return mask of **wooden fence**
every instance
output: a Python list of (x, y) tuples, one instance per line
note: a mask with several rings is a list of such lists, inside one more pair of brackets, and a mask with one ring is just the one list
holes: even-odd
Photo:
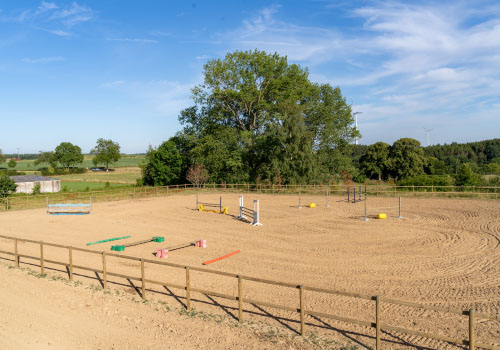
[(366, 191), (369, 196), (439, 197), (452, 197), (498, 199), (500, 195), (500, 187), (486, 187), (472, 186), (468, 187), (448, 186), (398, 186), (382, 184), (368, 185), (347, 185), (343, 184), (327, 185), (275, 185), (253, 184), (205, 184), (200, 187), (190, 184), (152, 187), (134, 187), (97, 191), (66, 193), (55, 193), (39, 195), (17, 195), (0, 200), (0, 211), (39, 208), (46, 206), (46, 198), (49, 197), (51, 202), (60, 201), (68, 201), (87, 198), (91, 196), (93, 201), (97, 202), (165, 196), (184, 192), (203, 191), (240, 192), (254, 192), (270, 194), (296, 194), (300, 191), (304, 193), (315, 194), (325, 193), (327, 189), (332, 195), (345, 195), (348, 189), (361, 189), (362, 192)]
[[(132, 256), (80, 248), (45, 242), (0, 235), (0, 238), (11, 240), (13, 244), (13, 251), (0, 250), (0, 253), (13, 256), (16, 267), (20, 264), (21, 258), (34, 260), (39, 262), (40, 272), (44, 273), (46, 263), (63, 266), (67, 269), (69, 281), (73, 280), (74, 270), (90, 271), (101, 275), (104, 288), (107, 288), (108, 276), (112, 276), (141, 282), (141, 297), (146, 298), (146, 288), (148, 284), (164, 286), (185, 291), (187, 311), (191, 309), (191, 293), (197, 293), (238, 301), (238, 320), (242, 322), (244, 315), (243, 303), (245, 303), (292, 312), (297, 312), (300, 319), (300, 334), (305, 336), (306, 330), (305, 316), (315, 316), (367, 327), (375, 329), (376, 350), (382, 349), (381, 332), (385, 330), (410, 335), (466, 346), (470, 349), (478, 348), (496, 350), (500, 350), (500, 345), (486, 344), (476, 341), (474, 326), (479, 319), (500, 321), (500, 315), (492, 315), (476, 312), (472, 309), (468, 310), (463, 310), (447, 307), (425, 305), (418, 303), (403, 301), (378, 296), (319, 288), (313, 286), (276, 281), (231, 273), (149, 259), (140, 258)], [(468, 317), (468, 339), (461, 339), (393, 326), (381, 322), (381, 303), (386, 303), (427, 310), (448, 313)], [(306, 309), (307, 292), (314, 292), (360, 299), (374, 302), (374, 321), (370, 322)], [(271, 285), (286, 287), (298, 290), (298, 296), (299, 308), (267, 302), (245, 298), (243, 281), (251, 281)], [(237, 285), (237, 295), (230, 295), (192, 287), (190, 276), (190, 271), (197, 271), (209, 274), (214, 274), (234, 278)], [(167, 266), (185, 270), (185, 283), (182, 285), (150, 279), (145, 274), (145, 263)], [(107, 257), (115, 257), (131, 261), (140, 262), (140, 277), (131, 276), (110, 271), (106, 267)], [(73, 264), (73, 251), (76, 251), (102, 256), (102, 268), (98, 269), (86, 266)], [(63, 262), (44, 258), (44, 249), (48, 246), (67, 250), (68, 257), (67, 261)], [(18, 242), (31, 243), (39, 246), (39, 255), (35, 256), (19, 253)]]

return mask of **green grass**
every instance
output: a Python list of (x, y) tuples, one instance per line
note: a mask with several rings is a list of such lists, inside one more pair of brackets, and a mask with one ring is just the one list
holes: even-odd
[[(110, 165), (111, 168), (130, 167), (137, 167), (141, 161), (145, 159), (145, 155), (139, 155), (137, 156), (123, 156), (119, 161), (114, 164)], [(19, 161), (14, 169), (20, 171), (31, 171), (48, 166), (45, 164), (41, 164), (35, 167), (34, 160), (23, 160)], [(91, 168), (95, 167), (92, 161), (93, 155), (84, 155), (84, 160), (82, 163), (75, 165), (78, 167)], [(7, 167), (6, 163), (2, 163), (2, 167)]]
[(141, 177), (141, 172), (139, 168), (131, 168), (124, 172), (119, 170), (111, 172), (90, 172), (83, 174), (59, 175), (54, 177), (59, 178), (64, 181), (83, 181), (104, 182), (108, 181), (111, 183), (119, 183), (136, 184), (136, 180)]
[[(62, 189), (66, 188), (68, 192), (80, 192), (87, 191), (87, 187), (89, 191), (98, 190), (102, 190), (106, 189), (106, 187), (105, 183), (94, 182), (76, 181), (78, 182), (66, 181), (63, 180), (61, 185)], [(125, 186), (127, 185), (110, 183), (109, 187), (116, 187)]]

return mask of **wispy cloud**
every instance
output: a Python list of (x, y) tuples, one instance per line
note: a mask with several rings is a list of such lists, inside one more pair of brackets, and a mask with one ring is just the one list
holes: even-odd
[[(428, 2), (410, 4), (397, 1), (385, 1), (352, 9), (347, 15), (351, 24), (348, 29), (331, 26), (303, 26), (282, 19), (279, 7), (265, 8), (257, 15), (243, 21), (240, 27), (220, 34), (219, 39), (228, 46), (228, 50), (256, 48), (270, 52), (277, 52), (310, 67), (312, 75), (323, 81), (362, 92), (357, 98), (364, 111), (363, 119), (380, 132), (384, 129), (371, 118), (401, 126), (400, 120), (408, 122), (424, 120), (430, 125), (440, 120), (468, 120), (480, 110), (497, 111), (500, 103), (500, 5), (493, 2), (478, 6), (465, 2), (432, 3)], [(325, 69), (326, 64), (332, 67)]]
[(31, 64), (48, 63), (61, 62), (66, 60), (65, 57), (61, 56), (52, 56), (50, 57), (30, 58), (24, 58), (21, 60), (22, 62)]
[(45, 31), (52, 34), (60, 36), (71, 36), (70, 29), (76, 25), (81, 23), (90, 21), (96, 17), (95, 11), (85, 5), (81, 5), (76, 2), (69, 4), (63, 4), (59, 5), (54, 2), (43, 1), (35, 8), (25, 9), (13, 14), (2, 17), (1, 20), (7, 22), (16, 22), (30, 25), (32, 28)]
[(135, 81), (115, 80), (117, 81), (106, 82), (100, 85), (100, 88), (115, 89), (120, 92), (126, 94), (130, 98), (141, 100), (154, 108), (159, 115), (176, 118), (180, 111), (193, 103), (190, 99), (191, 93), (191, 88), (201, 81), (182, 83), (175, 81), (162, 80), (144, 81)]
[(229, 43), (234, 47), (238, 49), (252, 49), (257, 47), (268, 52), (279, 52), (280, 54), (287, 55), (291, 60), (302, 61), (322, 62), (332, 59), (342, 48), (343, 41), (345, 41), (340, 32), (334, 29), (296, 25), (276, 18), (276, 13), (277, 15), (281, 6), (271, 6), (261, 10), (258, 15), (244, 21), (241, 27), (227, 32), (220, 35), (221, 42)]
[(138, 38), (109, 38), (106, 40), (110, 41), (127, 42), (149, 44), (154, 44), (159, 43), (159, 41), (154, 39)]
[(103, 88), (112, 88), (121, 86), (126, 83), (125, 82), (124, 80), (115, 80), (117, 81), (106, 82), (101, 84), (100, 87)]

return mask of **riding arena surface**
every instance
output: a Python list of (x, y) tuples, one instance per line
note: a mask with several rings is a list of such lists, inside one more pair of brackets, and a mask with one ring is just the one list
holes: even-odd
[[(256, 227), (238, 219), (238, 193), (222, 193), (224, 206), (229, 207), (229, 215), (198, 211), (195, 207), (195, 194), (186, 194), (137, 200), (95, 203), (92, 215), (62, 216), (46, 215), (44, 208), (1, 213), (2, 235), (11, 236), (85, 248), (87, 242), (129, 235), (133, 241), (164, 235), (165, 243), (149, 243), (128, 248), (125, 254), (153, 260), (156, 248), (201, 239), (207, 240), (207, 249), (190, 247), (169, 252), (168, 262), (201, 267), (203, 262), (239, 249), (240, 253), (210, 265), (205, 268), (271, 280), (302, 284), (329, 289), (373, 295), (437, 306), (445, 306), (495, 315), (500, 313), (500, 201), (468, 199), (430, 198), (403, 198), (402, 219), (398, 219), (398, 199), (369, 197), (369, 208), (382, 208), (389, 218), (378, 221), (373, 215), (375, 209), (370, 209), (369, 222), (364, 222), (364, 202), (350, 203), (338, 196), (330, 196), (328, 209), (323, 196), (303, 195), (302, 204), (316, 202), (317, 208), (297, 208), (297, 196), (291, 195), (244, 194), (247, 199), (260, 199), (260, 221), (265, 225)], [(391, 304), (381, 303), (381, 321), (385, 324), (458, 338), (467, 339), (467, 317)], [(374, 303), (366, 300), (306, 291), (306, 309), (373, 322), (375, 317)], [(374, 329), (308, 316), (306, 320), (307, 330), (362, 348), (374, 348)], [(248, 281), (244, 281), (244, 298), (299, 308), (298, 290)], [(244, 303), (245, 320), (261, 320), (281, 327), (292, 334), (299, 329), (298, 314)], [(382, 336), (384, 349), (414, 349), (418, 346), (434, 349), (464, 349), (459, 346), (435, 340), (385, 331)], [(191, 270), (191, 287), (237, 295), (237, 279)], [(192, 305), (196, 310), (237, 316), (237, 302), (192, 292)], [(185, 279), (185, 270), (146, 263), (147, 278), (183, 285)], [(483, 343), (500, 344), (500, 324), (496, 321), (478, 321), (475, 326), (477, 339)], [(148, 285), (148, 298), (163, 300), (171, 305), (181, 306), (185, 302), (183, 290), (172, 290), (176, 297), (159, 286)], [(139, 263), (108, 256), (107, 271), (137, 276), (141, 275)], [(74, 251), (73, 264), (102, 268), (101, 256)], [(45, 259), (67, 261), (67, 250), (46, 246), (44, 253)], [(124, 279), (108, 277), (110, 286), (134, 293), (134, 287)], [(19, 253), (39, 256), (39, 246), (19, 242)], [(94, 274), (79, 271), (75, 278), (87, 283), (99, 284)], [(218, 202), (219, 193), (200, 193), (200, 200)], [(114, 241), (92, 246), (92, 250), (109, 252)], [(0, 239), (0, 249), (12, 251), (12, 241)], [(258, 348), (259, 340), (249, 337), (248, 348)], [(114, 326), (119, 334), (123, 325), (107, 324), (109, 334)], [(27, 297), (23, 302), (27, 305), (34, 305), (38, 302)], [(47, 263), (45, 268), (62, 270), (60, 266)], [(34, 280), (29, 287), (35, 289), (42, 281)], [(187, 322), (185, 333), (191, 333)], [(240, 328), (234, 335), (241, 337)], [(186, 342), (182, 348), (192, 348)]]

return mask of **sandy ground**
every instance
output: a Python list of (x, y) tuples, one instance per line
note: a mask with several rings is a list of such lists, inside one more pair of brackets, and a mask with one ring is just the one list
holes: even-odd
[[(207, 268), (281, 281), (420, 302), (431, 305), (449, 306), (493, 314), (500, 314), (500, 202), (485, 200), (403, 198), (403, 219), (397, 219), (397, 198), (370, 198), (368, 203), (369, 221), (363, 222), (364, 203), (348, 204), (341, 198), (330, 198), (330, 209), (325, 208), (323, 197), (302, 196), (303, 203), (316, 202), (319, 207), (298, 209), (296, 196), (263, 195), (255, 193), (244, 196), (247, 204), (259, 198), (263, 227), (253, 227), (236, 219), (238, 200), (237, 194), (223, 194), (223, 202), (232, 216), (194, 211), (195, 197), (190, 195), (96, 204), (91, 216), (47, 216), (44, 209), (1, 213), (1, 233), (6, 235), (82, 247), (89, 241), (132, 234), (130, 242), (165, 235), (165, 244), (151, 243), (129, 248), (124, 254), (150, 258), (157, 247), (167, 246), (203, 238), (209, 242), (206, 249), (192, 247), (170, 252), (168, 262), (201, 267), (203, 261), (240, 249), (241, 253), (211, 265)], [(4, 286), (13, 285), (12, 290), (3, 291), (2, 306), (13, 313), (18, 308), (35, 308), (37, 323), (45, 324), (55, 318), (67, 327), (82, 329), (58, 335), (52, 343), (64, 348), (65, 342), (77, 341), (84, 348), (121, 348), (129, 342), (118, 342), (122, 335), (138, 346), (145, 338), (155, 342), (155, 334), (128, 328), (108, 317), (103, 309), (116, 301), (103, 299), (93, 312), (85, 310), (83, 319), (75, 315), (81, 312), (77, 307), (90, 291), (67, 286), (55, 291), (46, 279), (13, 282), (11, 276), (2, 272), (0, 280)], [(200, 344), (191, 337), (190, 323), (175, 315), (170, 321), (183, 336), (176, 342), (167, 331), (159, 333), (158, 338), (176, 348), (265, 348), (269, 345), (252, 331), (238, 328), (209, 323), (208, 338), (200, 337)], [(382, 304), (382, 323), (460, 338), (467, 338), (467, 318), (389, 304)], [(306, 292), (306, 309), (374, 322), (374, 303), (358, 299)], [(325, 319), (307, 317), (308, 332), (365, 348), (373, 348), (374, 330)], [(251, 322), (265, 322), (284, 330), (289, 338), (298, 331), (298, 314), (245, 304), (245, 318)], [(298, 308), (298, 290), (244, 281), (244, 297)], [(385, 349), (402, 349), (417, 345), (435, 349), (459, 349), (453, 345), (433, 340), (387, 332), (383, 336)], [(236, 279), (192, 271), (191, 280), (195, 287), (236, 295)], [(200, 312), (227, 316), (232, 321), (237, 313), (232, 302), (195, 293), (193, 307)], [(185, 301), (183, 291), (148, 286), (147, 298), (167, 303), (172, 309), (181, 308)], [(149, 278), (183, 284), (185, 271), (148, 264), (145, 272)], [(500, 344), (500, 326), (497, 321), (477, 321), (477, 342)], [(115, 305), (125, 315), (141, 315), (145, 326), (152, 325), (159, 316), (146, 307), (137, 312), (134, 301), (121, 301)], [(139, 264), (110, 257), (107, 264), (109, 271), (139, 276)], [(4, 320), (0, 332), (16, 334), (15, 329), (29, 327), (29, 317)], [(100, 257), (76, 252), (73, 263), (100, 268)], [(136, 293), (135, 286), (124, 279), (110, 278), (112, 287), (131, 295)], [(44, 258), (63, 261), (67, 260), (67, 250), (47, 247)], [(47, 340), (44, 329), (35, 327), (29, 334), (29, 338), (41, 342)], [(99, 285), (95, 276), (82, 272), (76, 279), (86, 284)], [(37, 255), (39, 247), (30, 244), (19, 244), (20, 253)], [(200, 201), (218, 202), (217, 194), (200, 194)], [(388, 220), (377, 220), (372, 217), (379, 212), (388, 213)], [(96, 337), (88, 339), (80, 335), (94, 332), (94, 324), (98, 324)], [(12, 250), (12, 243), (1, 239), (0, 248)], [(91, 246), (96, 250), (108, 250), (113, 243)], [(220, 345), (210, 346), (210, 339), (220, 339)], [(272, 346), (298, 346), (294, 343), (280, 343)], [(207, 325), (204, 320), (197, 320), (202, 328)], [(37, 305), (41, 299), (46, 305)]]

